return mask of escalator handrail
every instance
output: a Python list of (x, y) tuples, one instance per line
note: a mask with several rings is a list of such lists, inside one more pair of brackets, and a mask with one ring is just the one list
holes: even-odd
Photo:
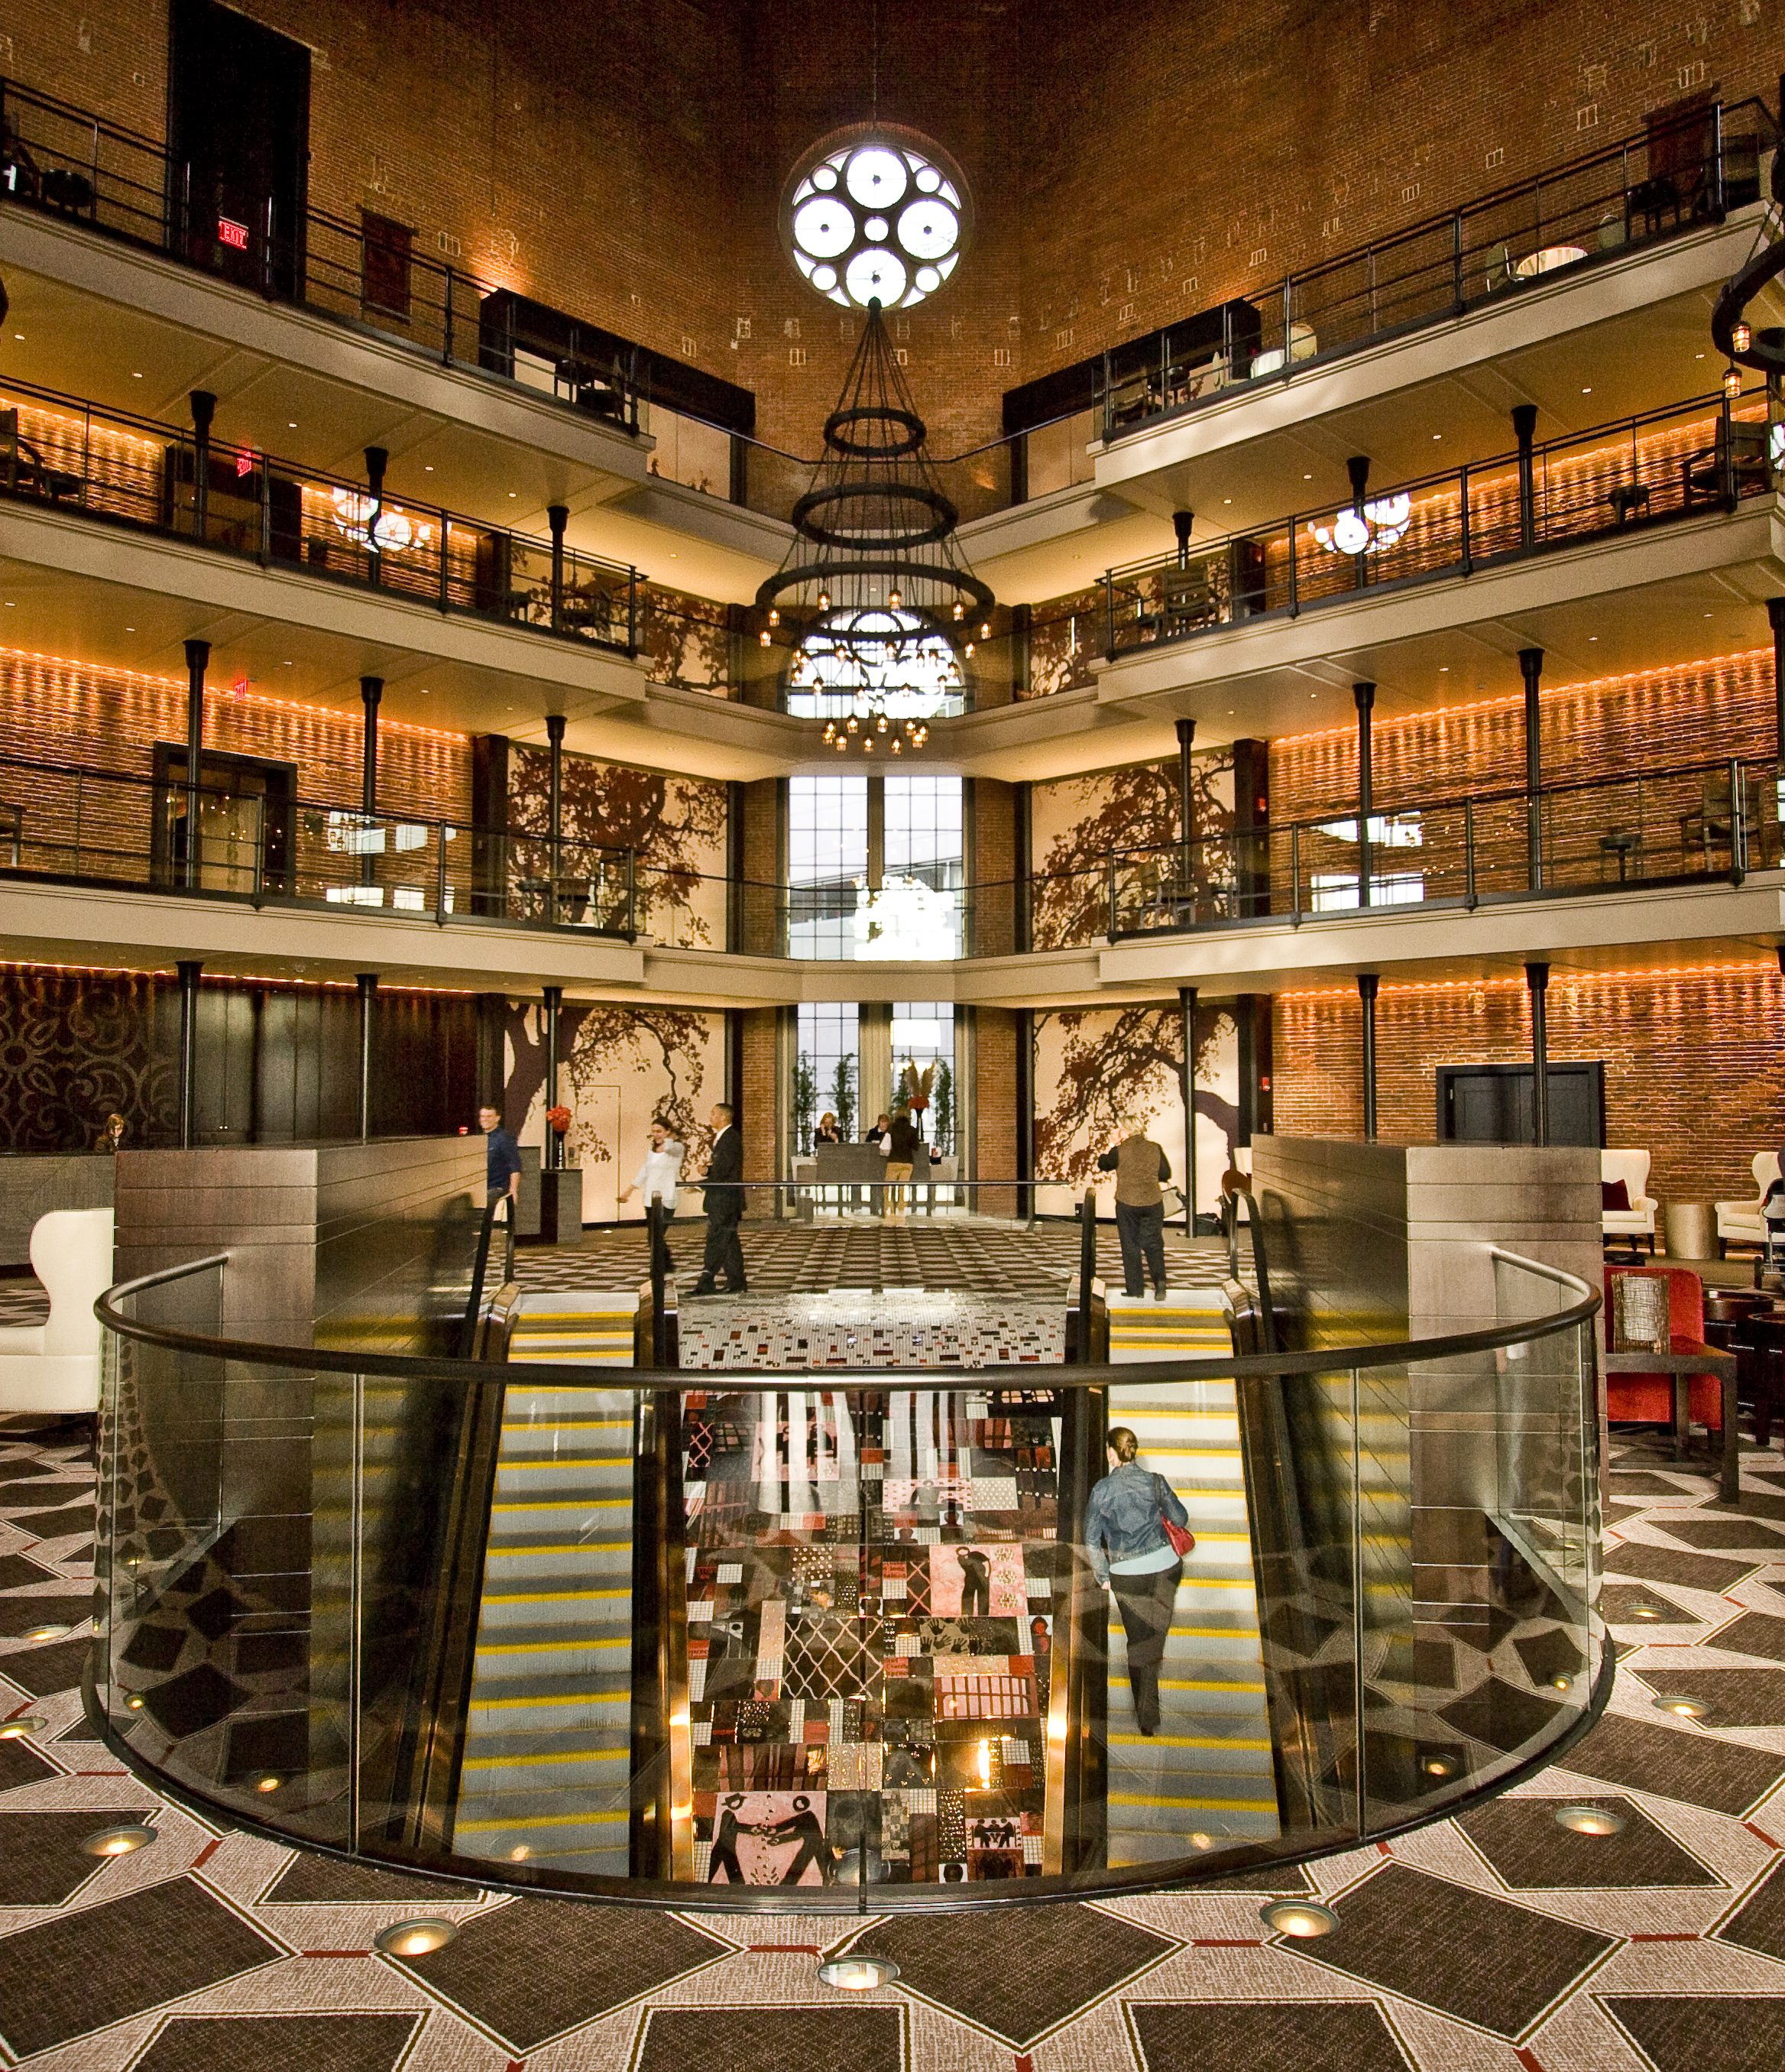
[[(1602, 1297), (1577, 1276), (1491, 1244), (1490, 1257), (1549, 1281), (1575, 1298), (1568, 1306), (1542, 1317), (1415, 1340), (1364, 1342), (1300, 1352), (1273, 1351), (1248, 1356), (1217, 1355), (1148, 1363), (1148, 1380), (1166, 1383), (1248, 1376), (1319, 1374), (1446, 1359), (1469, 1353), (1508, 1349), (1589, 1325), (1602, 1308)], [(118, 1303), (227, 1262), (226, 1253), (162, 1268), (109, 1289), (93, 1305), (101, 1326), (129, 1341), (202, 1356), (302, 1371), (464, 1383), (507, 1378), (511, 1370), (497, 1363), (265, 1343), (144, 1323), (120, 1313)], [(724, 1369), (724, 1384), (728, 1394), (784, 1392), (802, 1374), (823, 1372), (827, 1388), (933, 1387), (939, 1370), (933, 1367)], [(687, 1388), (688, 1373), (682, 1369), (596, 1367), (567, 1362), (548, 1365), (554, 1386), (613, 1389), (617, 1385), (649, 1392)], [(1100, 1363), (1047, 1368), (1049, 1388), (1102, 1388), (1132, 1377), (1131, 1368)], [(1035, 1365), (985, 1366), (970, 1370), (975, 1388), (1034, 1388)]]

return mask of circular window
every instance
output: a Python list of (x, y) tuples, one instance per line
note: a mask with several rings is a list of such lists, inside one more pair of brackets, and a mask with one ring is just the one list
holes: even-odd
[(970, 238), (972, 204), (959, 170), (940, 146), (915, 132), (867, 125), (832, 134), (808, 151), (788, 180), (781, 206), (782, 237), (796, 266), (815, 289), (842, 306), (864, 306), (876, 298), (885, 310), (912, 306), (937, 290), (952, 274)]

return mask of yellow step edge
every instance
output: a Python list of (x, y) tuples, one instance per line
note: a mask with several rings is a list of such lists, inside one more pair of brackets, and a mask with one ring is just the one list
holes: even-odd
[(516, 1415), (504, 1419), (504, 1436), (506, 1439), (536, 1433), (599, 1430), (630, 1430), (633, 1420), (630, 1418), (607, 1420), (523, 1420)]
[(462, 1764), (462, 1773), (478, 1770), (496, 1770), (568, 1763), (609, 1762), (624, 1765), (630, 1762), (630, 1749), (622, 1748), (612, 1749), (560, 1751), (525, 1755), (466, 1758)]
[(1279, 1809), (1276, 1800), (1159, 1796), (1112, 1792), (1108, 1794), (1108, 1805), (1148, 1808), (1270, 1812), (1276, 1815)]
[(454, 1823), (454, 1835), (497, 1832), (523, 1828), (557, 1827), (572, 1828), (593, 1825), (622, 1823), (630, 1820), (630, 1808), (618, 1811), (580, 1814), (519, 1815), (511, 1819)]
[(479, 1642), (475, 1650), (476, 1658), (560, 1652), (572, 1646), (585, 1652), (604, 1649), (630, 1648), (633, 1642), (630, 1633), (612, 1638), (582, 1638), (572, 1640), (540, 1641), (522, 1642)]
[(532, 1592), (503, 1592), (497, 1601), (504, 1607), (537, 1603), (613, 1600), (630, 1597), (630, 1588)]
[(1191, 1737), (1113, 1733), (1106, 1737), (1110, 1745), (1143, 1747), (1147, 1746), (1211, 1749), (1225, 1749), (1269, 1752), (1273, 1744), (1267, 1739)]
[(585, 1542), (507, 1546), (492, 1544), (486, 1550), (486, 1560), (532, 1559), (585, 1555), (605, 1547), (624, 1547), (630, 1543), (622, 1540), (609, 1542)]
[(531, 1709), (577, 1705), (630, 1711), (631, 1702), (630, 1692), (552, 1694), (498, 1698), (478, 1697), (474, 1688), (470, 1702), (470, 1712)]
[(1262, 1695), (1266, 1688), (1263, 1682), (1240, 1679), (1176, 1679), (1161, 1678), (1159, 1684), (1160, 1690), (1241, 1692)]
[(632, 1498), (629, 1496), (623, 1498), (592, 1498), (573, 1500), (547, 1500), (528, 1503), (497, 1503), (491, 1505), (492, 1513), (534, 1513), (551, 1511), (631, 1508)]

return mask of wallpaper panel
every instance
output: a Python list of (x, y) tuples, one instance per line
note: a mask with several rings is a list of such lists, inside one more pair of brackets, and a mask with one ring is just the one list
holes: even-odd
[[(1082, 945), (1103, 937), (1109, 927), (1106, 859), (1110, 850), (1164, 846), (1179, 840), (1179, 771), (1173, 761), (1133, 765), (1049, 783), (1036, 783), (1031, 787), (1032, 943), (1036, 950)], [(1194, 826), (1200, 837), (1229, 832), (1233, 821), (1233, 763), (1230, 750), (1221, 749), (1193, 757)], [(1198, 851), (1199, 874), (1206, 879), (1221, 857)]]
[[(724, 948), (726, 905), (727, 787), (724, 783), (683, 778), (567, 753), (563, 758), (561, 827), (566, 841), (638, 851), (638, 927), (659, 942), (684, 947)], [(549, 753), (515, 742), (511, 746), (508, 812), (511, 832), (544, 834), (549, 824)], [(511, 853), (511, 870), (519, 875), (544, 867), (528, 845), (522, 845)], [(566, 853), (564, 867), (568, 876), (578, 874), (578, 860), (573, 849)]]
[[(1072, 1183), (1037, 1190), (1040, 1213), (1066, 1215), (1089, 1182), (1096, 1182), (1099, 1215), (1113, 1217), (1114, 1176), (1096, 1174), (1095, 1160), (1117, 1140), (1123, 1116), (1136, 1112), (1171, 1161), (1174, 1184), (1182, 1182), (1184, 1141), (1184, 1085), (1182, 1015), (1174, 1004), (1037, 1013), (1034, 1024), (1035, 1172)], [(1221, 1175), (1231, 1164), (1237, 1136), (1238, 1050), (1237, 1027), (1230, 1013), (1204, 1007), (1196, 1013), (1196, 1104), (1198, 1212), (1212, 1212), (1219, 1205)]]
[[(645, 1204), (637, 1198), (622, 1206), (617, 1196), (632, 1181), (643, 1160), (650, 1120), (660, 1116), (690, 1148), (683, 1172), (691, 1172), (711, 1145), (706, 1117), (714, 1103), (725, 1097), (725, 1031), (724, 1014), (654, 1007), (622, 1008), (575, 1003), (560, 1010), (560, 1094), (573, 1114), (565, 1145), (567, 1161), (582, 1168), (584, 1221), (642, 1219)], [(543, 1146), (546, 1135), (543, 1008), (511, 1001), (506, 1009), (505, 1120), (522, 1143)], [(682, 1213), (700, 1214), (700, 1196), (689, 1195)]]

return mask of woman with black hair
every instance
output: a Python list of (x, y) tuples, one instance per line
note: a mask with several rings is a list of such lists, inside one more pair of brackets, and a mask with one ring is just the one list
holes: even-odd
[(1106, 1441), (1114, 1464), (1110, 1473), (1094, 1486), (1087, 1502), (1084, 1535), (1086, 1552), (1098, 1583), (1115, 1595), (1126, 1641), (1127, 1670), (1139, 1731), (1150, 1737), (1160, 1726), (1159, 1677), (1182, 1569), (1182, 1558), (1167, 1531), (1167, 1522), (1188, 1535), (1188, 1517), (1171, 1484), (1138, 1463), (1138, 1437), (1130, 1429), (1118, 1426), (1110, 1429)]

